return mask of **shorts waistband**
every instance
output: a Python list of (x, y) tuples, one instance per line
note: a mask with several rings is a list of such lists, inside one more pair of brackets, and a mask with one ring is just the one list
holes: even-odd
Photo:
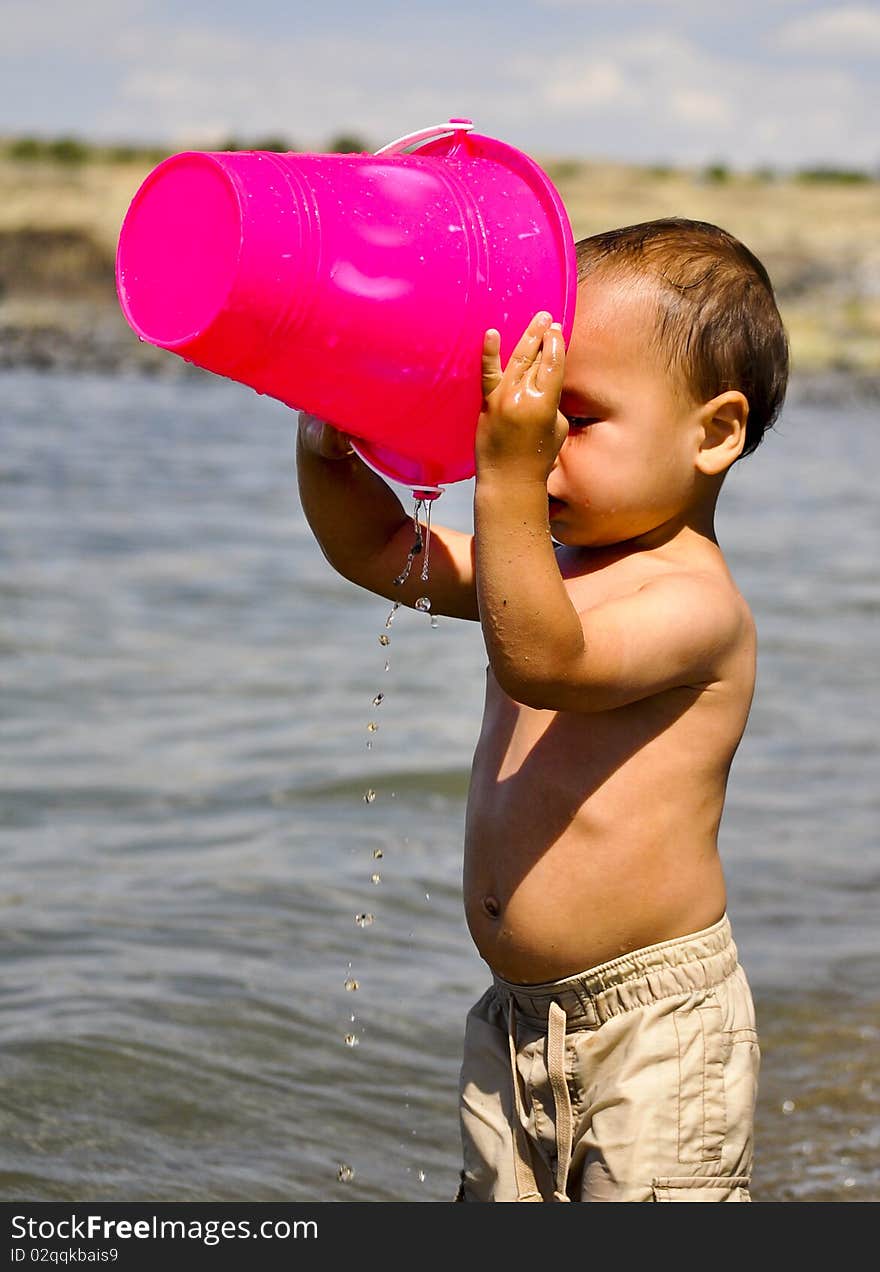
[(701, 931), (632, 951), (620, 957), (558, 981), (521, 985), (507, 981), (497, 975), (493, 977), (495, 993), (505, 1010), (512, 1004), (523, 1021), (541, 1028), (546, 1027), (551, 1004), (556, 1003), (565, 1012), (567, 1028), (595, 1028), (611, 1017), (673, 995), (690, 993), (722, 983), (736, 969), (738, 958), (727, 913), (717, 923)]

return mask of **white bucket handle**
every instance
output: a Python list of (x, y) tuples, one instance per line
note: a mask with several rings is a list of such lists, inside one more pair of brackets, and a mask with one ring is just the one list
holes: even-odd
[(417, 142), (422, 142), (452, 133), (467, 133), (474, 129), (474, 122), (467, 119), (451, 118), (446, 124), (428, 127), (404, 136), (380, 148), (374, 154), (399, 153)]

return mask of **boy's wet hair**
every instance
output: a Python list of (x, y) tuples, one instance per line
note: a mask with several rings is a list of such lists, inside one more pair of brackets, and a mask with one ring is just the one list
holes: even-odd
[(727, 390), (740, 390), (750, 403), (743, 455), (753, 452), (779, 414), (785, 395), (789, 366), (788, 342), (767, 271), (753, 253), (729, 233), (713, 224), (681, 218), (666, 218), (620, 228), (582, 239), (577, 245), (578, 278), (635, 276), (655, 281), (660, 313), (655, 342), (670, 371), (680, 374), (687, 389), (697, 402), (705, 402)]

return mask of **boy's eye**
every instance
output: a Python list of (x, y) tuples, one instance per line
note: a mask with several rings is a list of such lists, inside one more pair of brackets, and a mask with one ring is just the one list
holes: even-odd
[(577, 430), (598, 422), (598, 417), (586, 417), (566, 416), (571, 430)]

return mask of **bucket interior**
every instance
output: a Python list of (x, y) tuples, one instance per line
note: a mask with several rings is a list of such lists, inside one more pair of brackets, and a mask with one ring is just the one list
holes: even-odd
[(169, 349), (202, 333), (223, 307), (235, 279), (241, 249), (242, 229), (239, 202), (232, 181), (222, 168), (206, 155), (190, 153), (172, 157), (154, 171), (135, 196), (122, 227), (117, 254), (117, 287), (122, 308), (130, 325), (142, 339)]

